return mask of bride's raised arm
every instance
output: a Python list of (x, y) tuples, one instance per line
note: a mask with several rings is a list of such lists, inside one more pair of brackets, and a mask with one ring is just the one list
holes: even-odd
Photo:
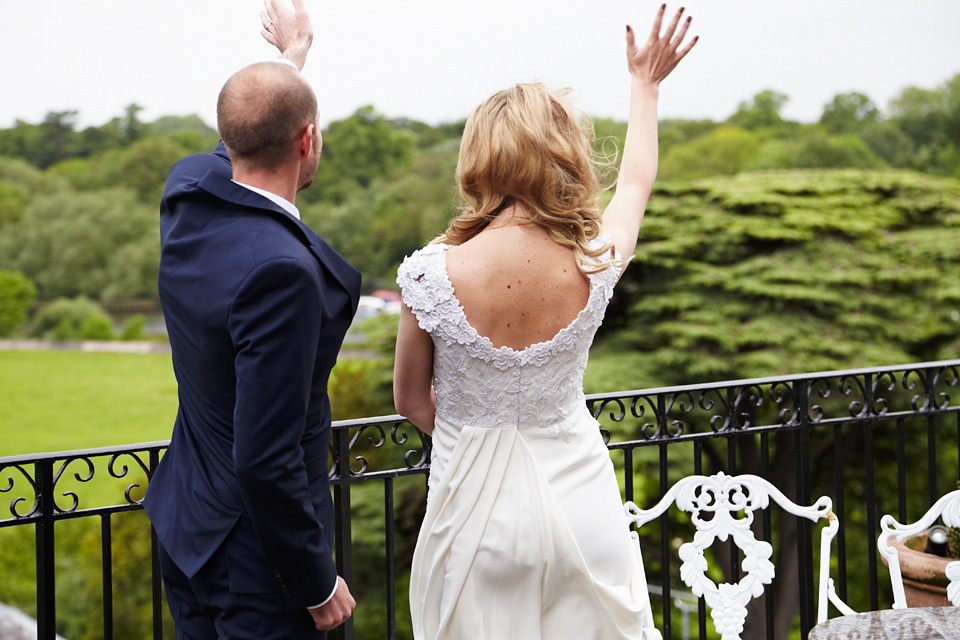
[(626, 136), (615, 195), (604, 212), (602, 222), (603, 230), (611, 236), (616, 248), (626, 260), (633, 255), (636, 245), (639, 229), (657, 172), (658, 154), (657, 125), (657, 105), (660, 82), (670, 73), (697, 42), (698, 36), (682, 45), (692, 18), (682, 19), (684, 8), (679, 10), (666, 30), (661, 35), (662, 23), (666, 8), (665, 3), (659, 9), (648, 37), (641, 45), (635, 44), (635, 32), (628, 25), (626, 35), (628, 68), (631, 81), (630, 111)]

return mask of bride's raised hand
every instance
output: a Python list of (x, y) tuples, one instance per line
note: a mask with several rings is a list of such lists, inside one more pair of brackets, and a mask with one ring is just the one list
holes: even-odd
[(666, 8), (666, 3), (659, 8), (647, 41), (638, 46), (635, 42), (635, 32), (628, 24), (626, 37), (627, 41), (627, 58), (629, 73), (635, 78), (657, 86), (668, 75), (696, 44), (699, 36), (693, 38), (681, 47), (692, 19), (689, 15), (684, 21), (677, 32), (685, 8), (681, 7), (664, 33), (661, 34), (662, 23)]

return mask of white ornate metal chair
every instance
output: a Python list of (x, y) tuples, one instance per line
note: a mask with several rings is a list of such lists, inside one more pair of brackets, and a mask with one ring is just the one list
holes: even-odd
[[(751, 528), (755, 510), (767, 508), (771, 497), (785, 511), (814, 521), (827, 520), (821, 532), (818, 595), (817, 623), (826, 620), (829, 601), (844, 615), (855, 613), (835, 593), (829, 574), (832, 541), (839, 527), (839, 522), (831, 510), (832, 502), (828, 496), (820, 497), (813, 506), (799, 506), (786, 497), (768, 481), (755, 475), (729, 476), (719, 473), (712, 476), (688, 476), (672, 486), (656, 506), (648, 510), (639, 509), (632, 501), (625, 504), (628, 519), (639, 526), (658, 518), (675, 502), (678, 508), (690, 514), (697, 531), (692, 542), (685, 542), (679, 549), (681, 578), (697, 597), (703, 597), (710, 608), (715, 628), (724, 640), (740, 640), (750, 600), (764, 593), (764, 585), (771, 583), (775, 573), (771, 558), (773, 550), (769, 543), (756, 539)], [(707, 562), (703, 552), (716, 541), (726, 541), (730, 537), (745, 555), (742, 564), (743, 575), (737, 584), (717, 584), (707, 576)], [(646, 625), (653, 628), (652, 613), (648, 613)]]
[[(889, 544), (891, 537), (898, 543), (931, 527), (941, 517), (947, 527), (960, 526), (960, 489), (942, 496), (915, 524), (902, 525), (889, 514), (882, 516), (880, 524), (882, 531), (878, 539), (878, 551), (886, 558), (893, 588), (894, 601), (893, 609), (907, 608), (898, 550)], [(960, 561), (955, 561), (946, 565), (946, 576), (948, 580), (947, 597), (954, 606), (960, 606)]]

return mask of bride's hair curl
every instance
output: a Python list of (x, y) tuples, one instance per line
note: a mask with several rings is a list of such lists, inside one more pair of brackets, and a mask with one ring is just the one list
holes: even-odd
[(609, 171), (613, 163), (593, 150), (593, 125), (585, 117), (581, 123), (565, 98), (568, 91), (550, 91), (542, 83), (520, 84), (496, 93), (473, 110), (466, 123), (460, 149), (456, 177), (462, 203), (446, 231), (435, 241), (460, 245), (483, 231), (500, 212), (516, 203), (532, 222), (549, 232), (554, 241), (572, 248), (583, 273), (597, 272), (614, 261), (612, 242), (592, 250), (586, 245), (600, 234), (599, 193), (602, 189), (597, 173)]

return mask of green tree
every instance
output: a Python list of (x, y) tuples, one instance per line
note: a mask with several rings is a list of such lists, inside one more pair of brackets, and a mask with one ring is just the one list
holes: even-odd
[(400, 131), (388, 120), (375, 112), (371, 105), (360, 108), (348, 118), (331, 123), (322, 134), (323, 148), (318, 172), (313, 186), (302, 194), (309, 203), (322, 199), (331, 199), (338, 202), (343, 201), (353, 184), (363, 188), (369, 187), (374, 180), (402, 167), (408, 166), (412, 156), (413, 146), (411, 136)]
[(719, 175), (728, 175), (738, 173), (754, 158), (760, 147), (760, 137), (755, 133), (731, 126), (722, 126), (688, 143), (675, 145), (665, 153), (660, 163), (659, 176), (661, 180), (687, 180)]
[(36, 167), (45, 168), (59, 161), (75, 155), (79, 149), (79, 135), (75, 130), (77, 111), (68, 110), (57, 112), (48, 112), (41, 123), (36, 125), (17, 120), (13, 129), (0, 130), (0, 155), (23, 158)]
[(41, 134), (39, 126), (17, 119), (13, 128), (0, 129), (0, 156), (23, 158), (29, 162), (35, 157), (33, 150), (39, 148)]
[(85, 157), (108, 150), (121, 148), (126, 145), (126, 140), (120, 128), (120, 118), (115, 118), (103, 125), (87, 127), (80, 132), (77, 156)]
[(795, 144), (791, 161), (782, 168), (842, 168), (846, 167), (861, 168), (876, 168), (883, 165), (862, 139), (852, 134), (831, 136), (814, 133), (803, 138)]
[(9, 157), (0, 157), (0, 181), (17, 186), (25, 191), (31, 198), (38, 194), (52, 194), (68, 188), (68, 182), (59, 176), (44, 172), (31, 165), (25, 159)]
[(10, 337), (19, 331), (26, 324), (28, 312), (36, 297), (36, 288), (31, 281), (18, 272), (14, 271), (0, 270), (0, 337)]
[(30, 195), (25, 188), (13, 183), (4, 181), (0, 181), (0, 228), (9, 223), (19, 221), (22, 217), (27, 205), (30, 200)]
[(191, 114), (183, 116), (167, 115), (154, 120), (150, 125), (153, 135), (162, 136), (170, 136), (177, 133), (186, 132), (198, 133), (204, 136), (218, 136), (217, 131), (205, 123), (201, 117), (195, 114)]
[(143, 111), (143, 107), (135, 103), (131, 103), (124, 108), (124, 115), (120, 121), (120, 131), (125, 141), (130, 144), (142, 138), (150, 131), (150, 127), (139, 119), (139, 113)]
[[(712, 120), (666, 119), (660, 121), (658, 136), (661, 156), (674, 146), (685, 143), (705, 135), (723, 125)], [(624, 132), (626, 127), (623, 122)]]
[(78, 137), (75, 127), (77, 113), (76, 109), (62, 112), (48, 112), (40, 126), (40, 137), (39, 144), (34, 153), (34, 164), (41, 168), (45, 168), (76, 153), (78, 146)]
[(689, 186), (660, 184), (650, 201), (636, 258), (622, 279), (604, 327), (607, 351), (621, 372), (620, 384), (635, 388), (939, 359), (948, 356), (960, 340), (960, 323), (953, 319), (960, 306), (960, 237), (956, 212), (960, 209), (960, 182), (901, 171), (810, 170), (748, 174), (704, 180)]
[(169, 139), (155, 136), (138, 140), (123, 152), (119, 165), (115, 167), (115, 173), (111, 176), (115, 184), (126, 186), (137, 193), (141, 200), (155, 205), (159, 202), (163, 186), (172, 166), (185, 155), (184, 150), (180, 145)]
[(776, 128), (782, 124), (783, 120), (780, 114), (781, 109), (789, 100), (788, 96), (770, 89), (757, 93), (750, 102), (741, 102), (737, 110), (727, 121), (732, 124), (748, 130), (754, 130), (764, 128)]
[(891, 121), (912, 141), (914, 150), (906, 159), (911, 168), (943, 175), (960, 175), (960, 73), (936, 89), (927, 89), (916, 87), (907, 87), (890, 102)]
[[(19, 270), (36, 283), (42, 297), (86, 295), (99, 296), (116, 282), (110, 274), (127, 268), (131, 258), (131, 251), (123, 249), (128, 245), (143, 247), (150, 246), (157, 233), (155, 208), (139, 203), (132, 192), (121, 188), (79, 193), (66, 191), (45, 196), (35, 196), (19, 222), (5, 226), (0, 238), (0, 267)], [(131, 290), (113, 291), (113, 295), (150, 295), (154, 290), (139, 286)], [(144, 259), (153, 260), (155, 254)]]
[(905, 168), (910, 166), (911, 157), (914, 152), (914, 146), (912, 141), (892, 120), (886, 120), (868, 125), (860, 132), (860, 136), (874, 154), (893, 167)]
[(880, 111), (867, 95), (857, 92), (838, 94), (826, 105), (820, 118), (820, 123), (832, 134), (844, 134), (857, 133), (863, 129), (864, 125), (880, 121)]

